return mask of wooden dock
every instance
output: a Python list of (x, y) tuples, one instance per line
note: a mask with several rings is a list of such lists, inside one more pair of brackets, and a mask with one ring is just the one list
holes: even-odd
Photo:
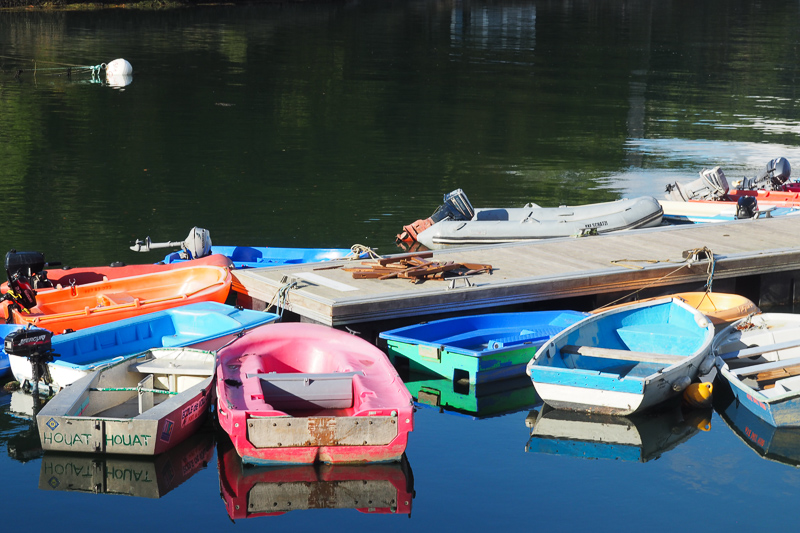
[(354, 266), (353, 260), (234, 271), (234, 286), (241, 304), (258, 309), (283, 298), (284, 308), (308, 320), (332, 326), (340, 326), (408, 317), (418, 320), (441, 314), (590, 295), (631, 292), (647, 287), (667, 287), (690, 284), (701, 287), (713, 272), (714, 281), (746, 278), (759, 285), (766, 278), (779, 284), (770, 288), (772, 304), (795, 302), (795, 271), (800, 271), (800, 216), (699, 225), (669, 226), (580, 238), (565, 238), (524, 243), (449, 249), (434, 252), (433, 260), (491, 264), (494, 271), (448, 281), (428, 280), (416, 283), (403, 279), (356, 279), (341, 268)]

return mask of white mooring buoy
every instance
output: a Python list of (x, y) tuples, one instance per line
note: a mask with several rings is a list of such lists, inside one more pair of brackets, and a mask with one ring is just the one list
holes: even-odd
[(128, 76), (132, 75), (133, 71), (132, 66), (126, 59), (119, 58), (109, 62), (106, 66), (106, 75), (114, 77), (119, 76)]

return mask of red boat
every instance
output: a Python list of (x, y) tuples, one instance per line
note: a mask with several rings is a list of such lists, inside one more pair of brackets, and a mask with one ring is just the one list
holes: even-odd
[(750, 190), (730, 189), (727, 194), (727, 200), (734, 204), (742, 197), (752, 197), (756, 199), (759, 206), (794, 207), (800, 206), (800, 191), (793, 191), (789, 190), (785, 191)]
[(413, 428), (413, 407), (411, 395), (384, 353), (375, 346), (355, 336), (329, 327), (305, 323), (281, 323), (253, 330), (218, 352), (216, 375), (218, 419), (245, 463), (266, 465), (287, 464), (388, 462), (400, 460), (406, 448), (408, 435)]

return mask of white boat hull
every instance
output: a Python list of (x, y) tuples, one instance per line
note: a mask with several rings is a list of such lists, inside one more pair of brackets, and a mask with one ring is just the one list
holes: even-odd
[(714, 325), (697, 310), (677, 298), (642, 302), (608, 310), (591, 316), (563, 330), (540, 348), (526, 369), (540, 398), (549, 406), (559, 409), (624, 416), (642, 411), (661, 403), (678, 394), (697, 376), (699, 367), (711, 366), (710, 346), (714, 335)]
[(640, 197), (609, 202), (570, 207), (544, 208), (536, 206), (520, 208), (488, 208), (476, 209), (474, 217), (469, 221), (441, 220), (417, 235), (417, 241), (430, 249), (445, 245), (488, 244), (573, 236), (589, 231), (605, 233), (660, 225), (662, 218), (662, 208), (656, 199), (651, 197)]

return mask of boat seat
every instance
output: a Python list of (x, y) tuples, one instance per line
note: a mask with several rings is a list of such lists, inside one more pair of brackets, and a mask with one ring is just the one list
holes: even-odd
[(648, 352), (658, 351), (682, 352), (688, 355), (700, 347), (702, 337), (695, 331), (673, 325), (667, 326), (663, 324), (642, 324), (617, 328), (616, 331), (623, 343), (632, 350)]
[(668, 355), (653, 353), (585, 346), (565, 345), (559, 350), (564, 354), (574, 354), (592, 357), (649, 363), (656, 363), (670, 365), (682, 362), (686, 360), (685, 356)]
[(800, 356), (792, 358), (776, 361), (746, 366), (730, 371), (738, 377), (747, 376), (767, 371), (778, 370), (800, 365)]
[(723, 360), (744, 359), (771, 352), (775, 352), (800, 347), (800, 339), (795, 339), (788, 341), (780, 342), (768, 345), (757, 346), (729, 352), (719, 355)]
[(176, 335), (166, 335), (161, 338), (162, 346), (167, 347), (179, 347), (186, 346), (190, 344), (199, 337), (196, 335), (174, 334)]
[(118, 292), (114, 293), (97, 294), (97, 307), (103, 307), (135, 303), (136, 299), (126, 292)]
[(279, 410), (327, 408), (331, 409), (342, 409), (352, 407), (354, 402), (352, 380), (355, 375), (365, 375), (360, 371), (352, 372), (316, 373), (268, 373), (246, 374), (246, 378), (258, 378), (260, 382), (264, 402)]
[(176, 374), (182, 375), (203, 376), (211, 376), (214, 372), (214, 364), (212, 360), (205, 361), (201, 360), (176, 360), (157, 358), (131, 364), (129, 370), (145, 374), (171, 375)]
[(547, 339), (560, 332), (563, 328), (552, 326), (546, 326), (533, 330), (522, 330), (519, 335), (490, 339), (487, 343), (488, 349), (497, 349), (539, 339)]
[(792, 376), (776, 380), (771, 388), (765, 388), (758, 391), (767, 398), (774, 398), (789, 393), (796, 393), (800, 388), (800, 376)]

